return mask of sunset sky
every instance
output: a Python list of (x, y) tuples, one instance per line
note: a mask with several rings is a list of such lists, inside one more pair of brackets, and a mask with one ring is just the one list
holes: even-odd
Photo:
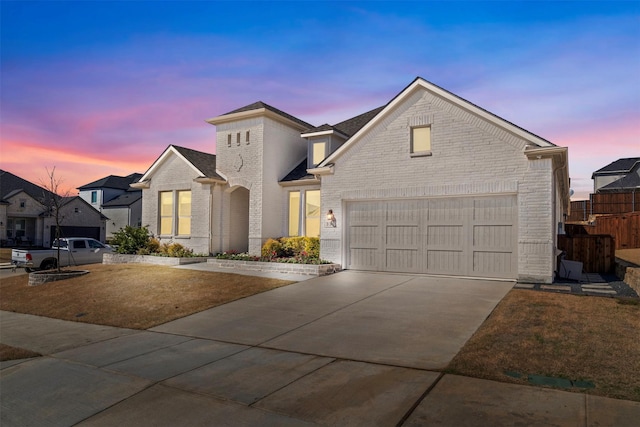
[(204, 120), (260, 100), (315, 125), (335, 123), (385, 104), (418, 75), (560, 146), (569, 147), (569, 170), (576, 199), (587, 197), (592, 188), (591, 173), (619, 158), (640, 156), (640, 1), (542, 1), (336, 2), (91, 1), (1, 1), (0, 168), (38, 184), (46, 179), (46, 169), (54, 167), (65, 188), (73, 189), (106, 176), (144, 172), (170, 143), (215, 154), (215, 128)]

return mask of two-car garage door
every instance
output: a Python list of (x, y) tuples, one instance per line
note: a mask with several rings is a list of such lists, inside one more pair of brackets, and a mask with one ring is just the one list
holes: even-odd
[(351, 269), (396, 272), (408, 272), (488, 277), (513, 278), (517, 277), (517, 207), (515, 195), (487, 197), (469, 197), (434, 199), (356, 201), (347, 203), (347, 225), (348, 243), (347, 266)]

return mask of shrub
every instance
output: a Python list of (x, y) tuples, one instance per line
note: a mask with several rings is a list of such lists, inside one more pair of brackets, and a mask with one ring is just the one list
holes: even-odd
[(164, 256), (171, 257), (189, 257), (193, 256), (193, 250), (186, 248), (182, 245), (178, 243), (169, 243), (165, 244), (162, 244), (159, 249), (159, 253)]
[(304, 250), (305, 244), (305, 237), (283, 237), (279, 239), (282, 244), (283, 252), (282, 256), (289, 257), (295, 257)]
[(122, 254), (137, 254), (142, 249), (146, 248), (150, 238), (148, 230), (145, 226), (140, 228), (130, 226), (126, 226), (113, 234), (113, 237), (111, 241), (116, 247), (116, 252)]
[(320, 258), (320, 242), (319, 238), (315, 237), (305, 237), (305, 241), (304, 250), (310, 258)]
[(284, 252), (282, 243), (278, 240), (274, 239), (268, 239), (262, 247), (261, 254), (263, 258), (271, 259), (283, 256)]

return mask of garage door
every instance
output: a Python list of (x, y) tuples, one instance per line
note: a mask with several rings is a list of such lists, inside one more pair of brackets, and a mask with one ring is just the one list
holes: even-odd
[(351, 269), (396, 272), (409, 272), (488, 277), (515, 278), (517, 274), (517, 208), (515, 195), (511, 196), (407, 200), (360, 201), (347, 203), (347, 266)]

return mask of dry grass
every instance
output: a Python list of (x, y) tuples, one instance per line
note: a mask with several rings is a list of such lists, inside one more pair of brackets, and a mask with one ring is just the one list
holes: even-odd
[(225, 303), (292, 283), (291, 281), (223, 273), (176, 269), (168, 267), (134, 264), (110, 265), (95, 264), (83, 266), (90, 274), (74, 278), (33, 287), (28, 285), (28, 274), (3, 279), (0, 285), (0, 310), (32, 314), (67, 320), (137, 329), (145, 329)]
[(0, 361), (4, 361), (20, 359), (36, 357), (41, 356), (40, 354), (32, 351), (11, 346), (0, 343)]
[[(625, 300), (597, 297), (588, 297), (523, 290), (512, 290), (503, 300), (450, 364), (447, 371), (470, 376), (526, 384), (526, 376), (531, 374), (582, 381), (590, 381), (596, 385), (593, 389), (569, 389), (605, 396), (640, 401), (640, 307), (637, 300)], [(524, 379), (515, 379), (505, 375), (509, 371), (524, 374)]]
[(0, 262), (4, 263), (5, 262), (11, 262), (11, 248), (0, 248)]
[(632, 263), (636, 265), (640, 266), (640, 247), (635, 249), (620, 249), (615, 251), (615, 256), (624, 260)]

